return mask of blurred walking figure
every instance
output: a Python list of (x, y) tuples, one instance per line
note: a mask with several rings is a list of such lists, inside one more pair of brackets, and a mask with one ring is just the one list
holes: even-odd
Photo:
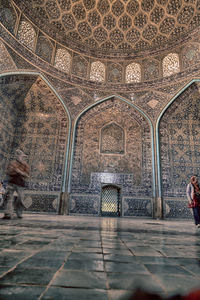
[(5, 190), (3, 186), (3, 182), (1, 180), (0, 182), (0, 206), (2, 206), (3, 202), (3, 195), (5, 194)]
[[(21, 190), (25, 185), (25, 179), (29, 177), (29, 171), (30, 173), (29, 167), (25, 160), (26, 160), (26, 156), (21, 150), (17, 150), (16, 153), (16, 160), (11, 161), (8, 166), (7, 170), (8, 180), (8, 185), (6, 191), (4, 203), (4, 215), (3, 219), (11, 219), (13, 216), (14, 207), (18, 218), (22, 218), (23, 202), (22, 204)], [(16, 197), (14, 202), (14, 197), (17, 193), (17, 199)]]
[(200, 228), (200, 187), (199, 185), (197, 176), (191, 176), (190, 181), (190, 182), (187, 186), (186, 192), (188, 201), (188, 207), (193, 209), (193, 213), (195, 225), (199, 228)]

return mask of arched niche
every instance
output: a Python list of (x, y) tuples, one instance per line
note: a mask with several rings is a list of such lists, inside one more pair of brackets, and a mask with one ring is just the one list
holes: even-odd
[(158, 154), (158, 167), (159, 165), (158, 174), (160, 174), (159, 185), (160, 190), (159, 193), (163, 200), (163, 212), (165, 218), (191, 218), (191, 213), (187, 206), (186, 191), (186, 187), (192, 174), (199, 174), (200, 170), (199, 166), (200, 160), (200, 138), (199, 134), (200, 130), (199, 114), (200, 96), (199, 89), (200, 85), (198, 80), (190, 83), (176, 96), (172, 100), (163, 112), (159, 119), (158, 126)]
[(65, 184), (66, 164), (66, 160), (68, 148), (68, 140), (70, 121), (68, 113), (61, 100), (48, 83), (43, 77), (36, 73), (23, 73), (17, 72), (15, 73), (5, 74), (0, 77), (1, 84), (0, 86), (1, 104), (0, 109), (2, 123), (1, 121), (0, 131), (2, 139), (0, 146), (1, 163), (0, 167), (1, 171), (1, 178), (6, 181), (6, 168), (9, 161), (15, 157), (15, 150), (19, 148), (26, 153), (31, 172), (24, 191), (24, 204), (27, 210), (38, 212), (58, 212), (60, 193), (64, 191)]
[[(112, 184), (122, 186), (122, 195), (124, 208), (123, 211), (125, 215), (134, 215), (136, 210), (135, 204), (137, 199), (142, 196), (141, 205), (148, 216), (152, 214), (152, 210), (153, 180), (151, 127), (145, 116), (132, 106), (117, 97), (113, 96), (101, 101), (80, 115), (77, 120), (74, 133), (72, 157), (71, 162), (70, 206), (70, 213), (100, 214), (101, 184)], [(111, 136), (115, 141), (111, 148), (104, 148), (107, 150), (102, 152), (102, 133), (109, 135), (112, 130)], [(122, 147), (116, 149), (116, 141), (120, 135), (119, 141), (122, 143)], [(152, 208), (146, 209), (147, 205)], [(107, 141), (109, 144), (109, 137)]]

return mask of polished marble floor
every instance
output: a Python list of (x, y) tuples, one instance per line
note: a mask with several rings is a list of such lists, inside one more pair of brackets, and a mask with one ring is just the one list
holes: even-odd
[(111, 300), (128, 299), (133, 290), (139, 287), (147, 291), (155, 292), (164, 297), (168, 297), (177, 294), (186, 294), (192, 290), (200, 287), (200, 228), (195, 228), (192, 220), (179, 221), (125, 218), (119, 218), (76, 216), (66, 216), (34, 214), (24, 214), (23, 219), (4, 220), (0, 218), (0, 300), (18, 300), (46, 299), (73, 300)]

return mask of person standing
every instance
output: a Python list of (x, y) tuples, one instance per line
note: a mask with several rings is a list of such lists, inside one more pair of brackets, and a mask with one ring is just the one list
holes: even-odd
[(188, 202), (188, 207), (193, 209), (193, 213), (195, 225), (199, 228), (200, 228), (200, 187), (198, 183), (198, 179), (197, 176), (193, 175), (195, 176), (191, 176), (189, 184), (187, 185), (186, 192), (187, 197), (189, 204)]
[(3, 181), (0, 181), (0, 206), (4, 205), (3, 204), (3, 195), (5, 194), (5, 190), (3, 186)]
[[(17, 150), (16, 153), (16, 160), (11, 161), (8, 165), (7, 171), (8, 179), (8, 185), (6, 190), (5, 197), (4, 215), (3, 219), (11, 219), (13, 216), (13, 212), (15, 207), (15, 211), (18, 218), (22, 218), (22, 214), (23, 206), (22, 199), (21, 190), (25, 185), (25, 179), (29, 177), (30, 170), (28, 165), (25, 160), (26, 156), (21, 150)], [(14, 193), (16, 194), (17, 192), (17, 199), (15, 199), (15, 204), (14, 201)]]

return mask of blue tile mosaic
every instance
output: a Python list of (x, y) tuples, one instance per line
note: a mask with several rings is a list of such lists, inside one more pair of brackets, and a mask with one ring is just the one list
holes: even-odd
[(70, 197), (70, 213), (75, 214), (73, 213), (80, 214), (88, 214), (97, 215), (99, 214), (100, 204), (100, 197), (96, 195), (73, 195), (73, 193)]
[(188, 207), (188, 201), (184, 198), (181, 200), (169, 200), (165, 199), (164, 204), (164, 217), (167, 218), (185, 218), (189, 219), (193, 218), (193, 214), (191, 209), (189, 208)]
[(123, 216), (139, 216), (148, 217), (152, 217), (152, 205), (151, 200), (147, 199), (136, 199), (129, 197), (129, 198), (124, 197), (123, 200)]

